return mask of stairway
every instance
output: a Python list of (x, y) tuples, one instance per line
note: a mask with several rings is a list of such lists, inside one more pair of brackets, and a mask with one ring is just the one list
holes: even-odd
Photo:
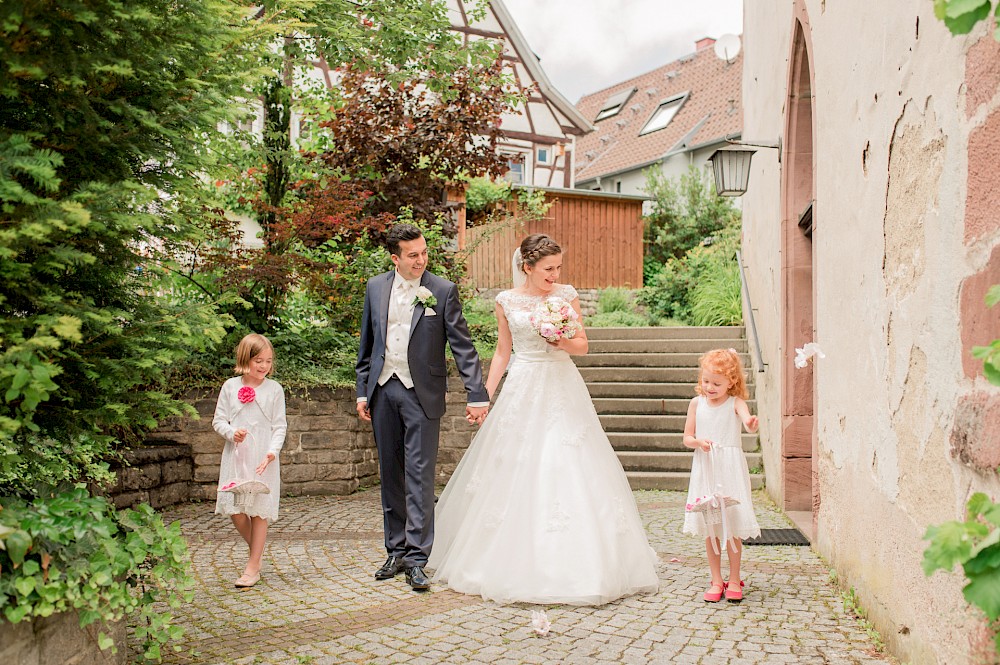
[[(743, 327), (649, 327), (645, 328), (588, 328), (589, 355), (573, 357), (587, 385), (603, 426), (626, 472), (633, 489), (687, 490), (692, 460), (692, 451), (683, 445), (683, 431), (688, 405), (693, 396), (698, 374), (698, 361), (701, 354), (713, 348), (735, 348), (740, 354), (745, 367), (750, 366)], [(751, 470), (762, 463), (755, 435), (743, 434), (743, 447)], [(751, 413), (757, 413), (754, 398), (753, 371), (747, 371)], [(753, 489), (763, 486), (763, 474), (750, 474)]]

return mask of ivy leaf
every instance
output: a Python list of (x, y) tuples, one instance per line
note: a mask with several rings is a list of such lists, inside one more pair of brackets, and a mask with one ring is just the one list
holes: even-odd
[(23, 531), (16, 531), (7, 535), (5, 539), (5, 543), (8, 554), (16, 569), (22, 563), (32, 541), (29, 535)]
[(102, 631), (98, 635), (98, 645), (101, 650), (106, 650), (114, 646), (114, 640), (108, 635)]
[(985, 613), (991, 622), (1000, 618), (1000, 571), (992, 569), (985, 573), (969, 576), (970, 583), (964, 587), (963, 594), (969, 603), (978, 607)]
[(30, 605), (7, 605), (4, 609), (4, 613), (7, 619), (12, 623), (18, 623), (26, 617), (30, 609)]
[(41, 569), (40, 563), (33, 559), (29, 559), (25, 560), (22, 569), (22, 574), (26, 576), (31, 576), (37, 574)]
[(973, 523), (950, 521), (940, 525), (928, 527), (924, 539), (932, 541), (924, 552), (922, 565), (925, 575), (929, 576), (939, 569), (951, 571), (957, 563), (966, 561), (970, 556), (972, 548), (971, 531), (980, 531), (980, 535), (985, 535), (988, 531), (985, 525), (978, 525)]
[(988, 496), (982, 492), (976, 492), (968, 499), (966, 507), (968, 516), (971, 519), (977, 518), (988, 510), (993, 505)]
[(21, 596), (29, 596), (35, 588), (36, 582), (36, 577), (18, 577), (14, 582), (15, 588)]
[(970, 559), (963, 564), (963, 568), (967, 576), (982, 574), (992, 570), (1000, 577), (1000, 530), (994, 530), (988, 537), (977, 545), (971, 552)]
[[(986, 295), (985, 300), (988, 307), (992, 307), (1000, 303), (1000, 284), (997, 284), (990, 287)], [(995, 16), (1000, 20), (1000, 3), (998, 3)]]
[[(943, 19), (946, 26), (953, 34), (968, 34), (978, 22), (988, 16), (991, 8), (988, 0), (956, 0), (950, 3)], [(978, 4), (968, 11), (960, 11), (956, 6), (964, 7)]]
[(971, 12), (979, 12), (985, 4), (987, 9), (986, 13), (989, 13), (990, 0), (946, 0), (946, 4), (945, 17), (956, 18)]

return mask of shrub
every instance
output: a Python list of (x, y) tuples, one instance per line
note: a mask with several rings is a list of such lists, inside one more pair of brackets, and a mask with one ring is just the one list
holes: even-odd
[(693, 293), (698, 284), (731, 263), (739, 244), (739, 227), (738, 223), (722, 230), (714, 237), (688, 251), (682, 258), (672, 258), (667, 261), (662, 271), (654, 277), (653, 282), (642, 289), (638, 300), (649, 308), (651, 316), (658, 318), (673, 318), (689, 324), (694, 320), (692, 309), (694, 302)]
[(467, 321), (473, 342), (481, 357), (492, 357), (498, 341), (498, 330), (496, 318), (494, 301), (484, 298), (467, 298), (463, 304), (463, 313)]
[[(150, 506), (118, 512), (103, 498), (91, 497), (82, 484), (70, 491), (31, 502), (8, 498), (0, 500), (0, 606), (7, 621), (14, 623), (69, 610), (78, 610), (81, 625), (119, 620), (126, 614), (135, 614), (135, 634), (147, 659), (160, 659), (160, 645), (179, 638), (182, 631), (162, 605), (175, 608), (192, 598), (186, 543), (176, 522), (167, 527)], [(102, 650), (112, 646), (111, 638), (101, 632), (98, 643)]]
[(599, 313), (586, 319), (586, 326), (591, 327), (599, 328), (602, 327), (640, 327), (649, 325), (649, 319), (638, 312), (621, 310), (611, 311), (612, 312)]
[(603, 289), (598, 295), (597, 314), (609, 314), (615, 312), (632, 312), (635, 308), (635, 301), (632, 291), (622, 288), (613, 288)]
[(742, 296), (739, 269), (734, 258), (727, 262), (720, 262), (716, 264), (698, 280), (691, 294), (691, 317), (693, 325), (704, 326), (726, 326), (742, 324)]

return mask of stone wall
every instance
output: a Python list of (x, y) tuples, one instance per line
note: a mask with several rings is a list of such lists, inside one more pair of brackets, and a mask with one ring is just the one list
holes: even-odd
[(190, 500), (193, 475), (193, 464), (190, 446), (171, 442), (130, 450), (125, 453), (126, 465), (114, 469), (118, 480), (106, 493), (118, 508), (135, 506), (140, 503), (147, 503), (156, 509)]
[[(370, 423), (360, 421), (356, 414), (356, 398), (353, 388), (286, 391), (286, 410), (289, 429), (280, 455), (282, 492), (286, 495), (343, 495), (378, 483), (378, 468), (376, 450)], [(216, 496), (223, 441), (211, 426), (218, 391), (204, 391), (188, 395), (187, 399), (198, 411), (199, 419), (173, 419), (148, 437), (150, 441), (187, 446), (191, 452), (192, 467), (190, 499), (212, 500)], [(452, 365), (446, 413), (441, 422), (441, 436), (438, 463), (438, 477), (441, 484), (447, 481), (471, 440), (476, 428), (464, 421), (466, 394), (456, 371)], [(126, 470), (126, 477), (144, 477), (142, 473)]]
[[(12, 665), (121, 665), (127, 662), (128, 650), (126, 644), (125, 621), (115, 622), (109, 626), (96, 622), (82, 629), (79, 625), (79, 618), (77, 612), (64, 612), (45, 618), (39, 618), (14, 624), (4, 621), (0, 622), (0, 663)], [(118, 652), (114, 655), (110, 649), (102, 652), (97, 645), (97, 637), (101, 630), (113, 637)]]

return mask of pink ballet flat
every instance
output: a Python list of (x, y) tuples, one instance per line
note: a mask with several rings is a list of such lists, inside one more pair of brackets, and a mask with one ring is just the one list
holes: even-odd
[[(718, 602), (722, 599), (724, 592), (724, 585), (720, 583), (715, 583), (713, 582), (710, 587), (709, 590), (704, 593), (703, 598), (705, 602)], [(717, 588), (720, 590), (717, 593), (712, 590)]]
[(733, 603), (740, 603), (743, 599), (743, 587), (745, 586), (744, 582), (740, 579), (740, 589), (737, 591), (730, 591), (727, 584), (725, 591), (725, 597), (728, 602)]

